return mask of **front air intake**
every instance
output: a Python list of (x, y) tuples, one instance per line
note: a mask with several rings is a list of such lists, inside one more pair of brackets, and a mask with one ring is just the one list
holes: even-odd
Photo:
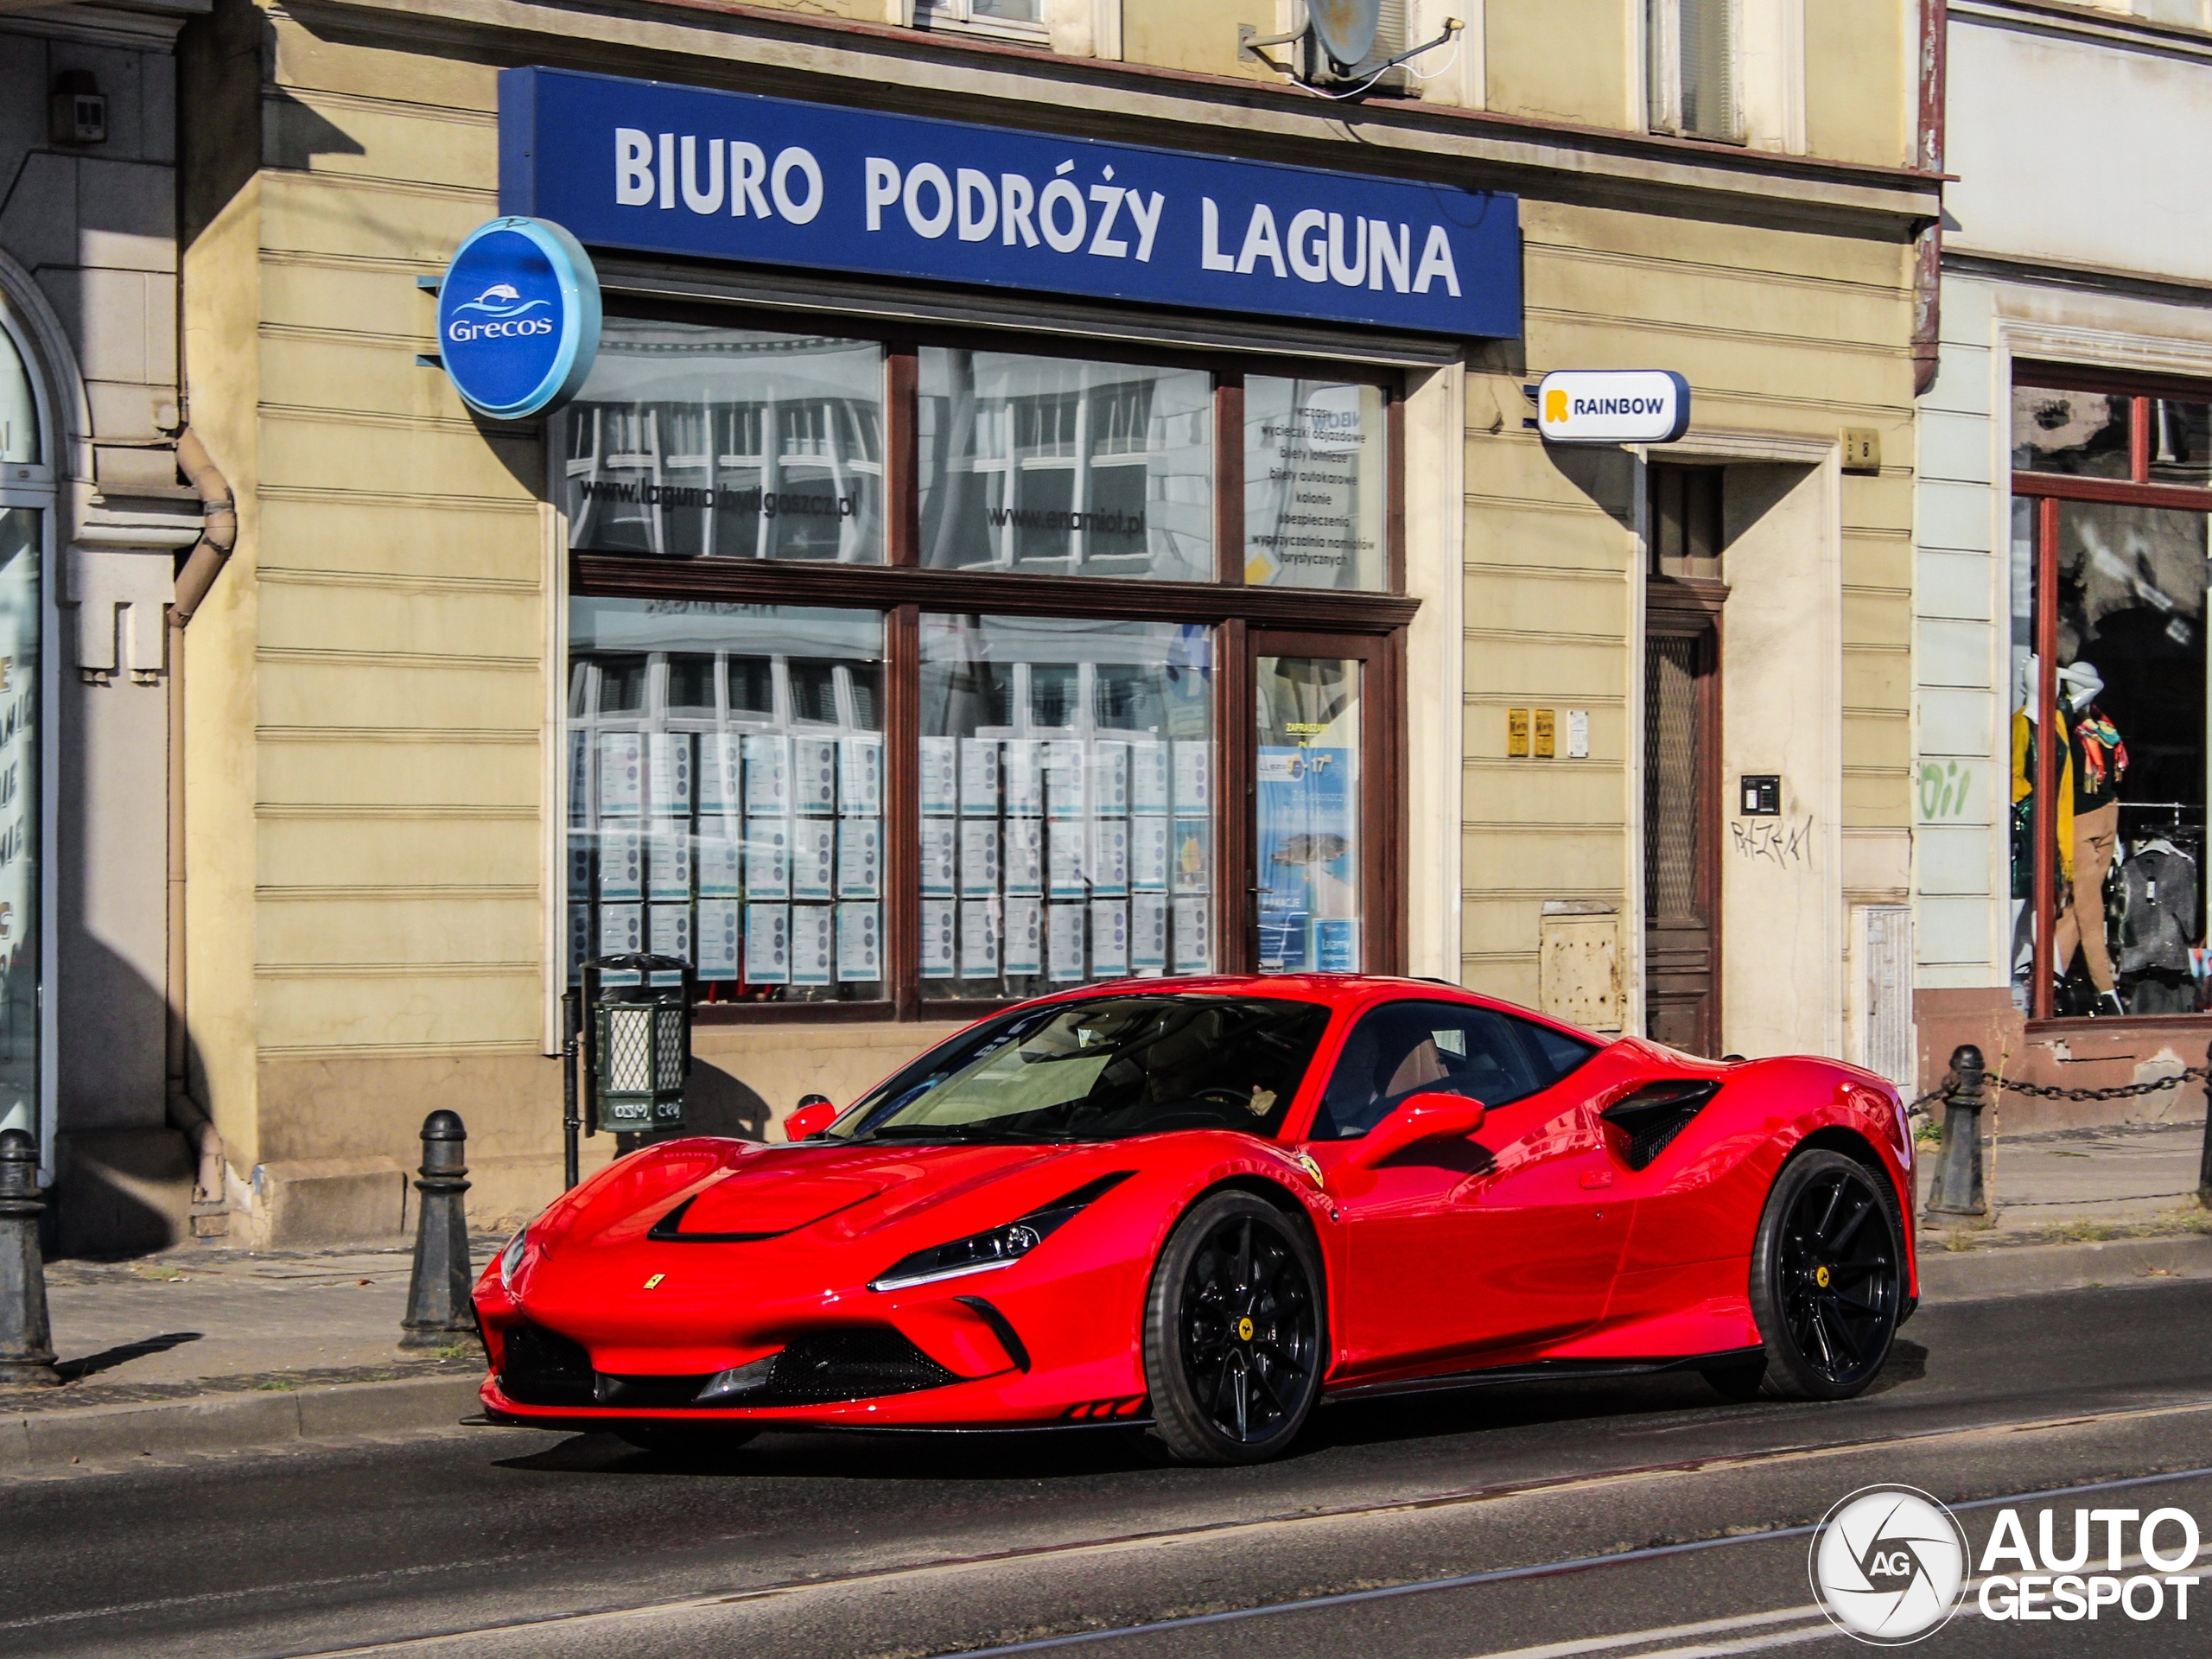
[(511, 1329), (505, 1340), (499, 1377), (500, 1391), (517, 1404), (550, 1407), (594, 1406), (647, 1411), (815, 1405), (920, 1391), (961, 1381), (893, 1327), (870, 1326), (818, 1331), (798, 1336), (772, 1357), (759, 1383), (702, 1398), (715, 1377), (709, 1375), (628, 1376), (596, 1372), (584, 1347), (571, 1339), (526, 1323)]
[(812, 1404), (911, 1392), (942, 1386), (960, 1380), (897, 1331), (888, 1327), (855, 1327), (810, 1332), (794, 1338), (779, 1354), (760, 1395), (742, 1403)]
[(527, 1322), (510, 1328), (503, 1345), (499, 1378), (500, 1391), (515, 1403), (538, 1406), (588, 1406), (595, 1403), (594, 1373), (587, 1351), (575, 1341)]

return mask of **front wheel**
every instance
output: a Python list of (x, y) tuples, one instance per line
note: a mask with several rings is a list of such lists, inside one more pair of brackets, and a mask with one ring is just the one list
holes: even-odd
[(1194, 1205), (1172, 1233), (1155, 1268), (1145, 1319), (1144, 1358), (1158, 1440), (1177, 1461), (1197, 1464), (1252, 1463), (1278, 1455), (1293, 1442), (1318, 1397), (1326, 1350), (1320, 1267), (1313, 1245), (1294, 1222), (1255, 1195), (1233, 1191), (1216, 1194)]
[(1750, 1293), (1752, 1310), (1764, 1343), (1765, 1363), (1760, 1390), (1771, 1398), (1838, 1401), (1857, 1395), (1873, 1380), (1887, 1360), (1901, 1311), (1904, 1283), (1902, 1224), (1886, 1180), (1848, 1157), (1822, 1149), (1797, 1155), (1784, 1166), (1769, 1196), (1752, 1254)]

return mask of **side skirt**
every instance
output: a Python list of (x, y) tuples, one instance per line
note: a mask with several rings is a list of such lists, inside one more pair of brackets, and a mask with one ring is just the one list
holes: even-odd
[(708, 1433), (719, 1427), (763, 1433), (779, 1432), (871, 1436), (997, 1436), (1051, 1433), (1080, 1433), (1116, 1428), (1148, 1428), (1154, 1425), (1151, 1415), (1095, 1420), (1019, 1421), (981, 1424), (907, 1425), (825, 1423), (791, 1419), (748, 1420), (741, 1417), (666, 1414), (635, 1417), (547, 1418), (526, 1417), (487, 1408), (480, 1414), (461, 1421), (470, 1426), (521, 1427), (571, 1433), (607, 1433), (623, 1427), (696, 1428)]
[(1326, 1405), (1412, 1394), (1560, 1381), (1630, 1378), (1755, 1361), (1764, 1357), (1764, 1349), (1754, 1346), (1693, 1356), (1648, 1360), (1541, 1361), (1521, 1365), (1472, 1370), (1369, 1383), (1357, 1383), (1325, 1389), (1319, 1403)]

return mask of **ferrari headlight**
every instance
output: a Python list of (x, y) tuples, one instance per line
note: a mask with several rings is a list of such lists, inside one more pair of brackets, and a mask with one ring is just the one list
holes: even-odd
[(869, 1283), (871, 1290), (884, 1291), (1000, 1269), (1014, 1265), (1087, 1205), (1135, 1173), (1125, 1170), (1103, 1176), (1010, 1223), (904, 1257)]
[(499, 1279), (503, 1289), (512, 1292), (514, 1278), (524, 1250), (528, 1230), (526, 1227), (518, 1230), (500, 1252), (498, 1259)]

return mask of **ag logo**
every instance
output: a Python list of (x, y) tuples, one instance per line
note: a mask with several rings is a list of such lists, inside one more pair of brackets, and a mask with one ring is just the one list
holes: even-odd
[(1946, 1508), (1926, 1494), (1905, 1486), (1861, 1488), (1834, 1506), (1815, 1531), (1808, 1561), (1812, 1589), (1828, 1618), (1848, 1635), (1872, 1645), (1899, 1646), (1919, 1641), (1947, 1623), (1961, 1603), (1968, 1551), (1963, 1533)]

